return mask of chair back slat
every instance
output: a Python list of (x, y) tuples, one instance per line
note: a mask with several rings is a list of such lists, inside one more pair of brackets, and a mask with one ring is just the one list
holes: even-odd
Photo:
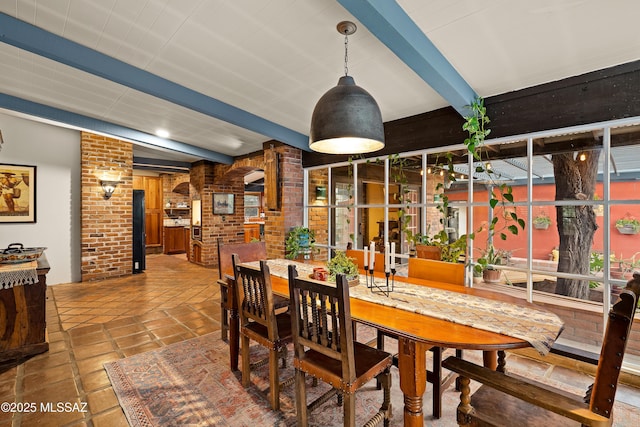
[(241, 325), (246, 325), (250, 320), (258, 323), (268, 328), (269, 332), (269, 339), (274, 341), (278, 339), (278, 334), (274, 308), (270, 272), (265, 260), (261, 260), (259, 270), (246, 265), (240, 264), (240, 258), (235, 252), (232, 256), (233, 267), (235, 274), (237, 296), (237, 301), (240, 301), (239, 310)]
[(599, 360), (594, 384), (587, 394), (587, 398), (591, 395), (589, 402), (591, 411), (603, 416), (610, 418), (616, 392), (621, 367), (637, 306), (640, 293), (640, 273), (634, 273), (634, 277), (621, 292), (619, 301), (611, 308)]
[(237, 253), (241, 262), (247, 262), (256, 261), (267, 258), (266, 243), (264, 242), (239, 243), (231, 244), (224, 244), (221, 237), (217, 239), (218, 261), (219, 279), (224, 279), (226, 274), (227, 276), (234, 277), (234, 272), (232, 260), (232, 254)]
[(461, 263), (454, 263), (421, 258), (409, 258), (408, 265), (408, 277), (437, 281), (457, 285), (464, 286), (465, 282), (465, 265)]
[(298, 358), (303, 358), (306, 348), (342, 362), (343, 381), (351, 381), (355, 379), (354, 347), (347, 280), (345, 275), (336, 275), (336, 285), (318, 281), (303, 279), (298, 276), (295, 266), (289, 265), (289, 283), (292, 323), (292, 330), (295, 353)]

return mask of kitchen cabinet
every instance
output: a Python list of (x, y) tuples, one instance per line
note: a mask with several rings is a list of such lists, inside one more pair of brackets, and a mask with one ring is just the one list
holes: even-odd
[(185, 231), (185, 227), (181, 226), (170, 227), (164, 226), (164, 253), (167, 254), (183, 253), (186, 252), (187, 244), (187, 234)]
[(258, 223), (244, 223), (244, 242), (248, 243), (254, 240), (261, 240), (260, 228), (262, 224)]

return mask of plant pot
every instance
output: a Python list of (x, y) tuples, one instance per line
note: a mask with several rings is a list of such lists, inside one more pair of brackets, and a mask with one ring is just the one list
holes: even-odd
[(610, 275), (612, 279), (626, 280), (630, 280), (633, 276), (633, 272), (629, 271), (624, 271), (618, 268), (615, 268), (610, 270)]
[(359, 285), (359, 277), (354, 277), (356, 278), (348, 279), (348, 283), (349, 287), (353, 287)]
[(490, 269), (487, 269), (483, 270), (483, 278), (484, 282), (489, 283), (499, 283), (500, 281), (501, 274), (501, 270)]
[(633, 226), (629, 225), (626, 225), (622, 227), (616, 227), (620, 234), (624, 234), (629, 235), (637, 234), (639, 232)]
[(549, 224), (548, 223), (544, 223), (538, 224), (535, 223), (533, 224), (535, 229), (544, 230), (545, 230), (549, 228)]
[(311, 249), (301, 249), (295, 259), (296, 260), (301, 262), (305, 262), (311, 260), (312, 258), (312, 253)]
[(441, 248), (437, 246), (423, 245), (416, 245), (416, 253), (418, 258), (430, 259), (435, 260), (441, 260)]

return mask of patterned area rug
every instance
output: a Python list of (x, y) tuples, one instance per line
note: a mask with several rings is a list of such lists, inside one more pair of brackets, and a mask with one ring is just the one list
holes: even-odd
[[(252, 385), (246, 389), (242, 387), (239, 372), (231, 373), (228, 363), (228, 345), (220, 340), (218, 333), (203, 336), (106, 364), (105, 368), (121, 405), (131, 426), (236, 426), (296, 426), (294, 385), (287, 386), (281, 393), (281, 411), (272, 412), (267, 399), (268, 383), (268, 366), (252, 371)], [(357, 425), (363, 425), (377, 410), (382, 402), (382, 391), (375, 388), (375, 381), (371, 381), (362, 391), (357, 393)], [(445, 393), (443, 405), (445, 409), (442, 419), (431, 425), (431, 394), (429, 385), (424, 397), (425, 406), (425, 425), (455, 426), (455, 409), (460, 395), (453, 390)], [(342, 407), (337, 405), (337, 400), (334, 398), (310, 414), (310, 426), (342, 426)], [(394, 414), (391, 426), (403, 426), (403, 401), (397, 369), (392, 368), (393, 380), (392, 402)], [(309, 380), (308, 393), (308, 402), (325, 392), (329, 387), (321, 383), (314, 388)], [(252, 346), (252, 361), (259, 361), (268, 354), (260, 346)], [(290, 359), (287, 366), (280, 374), (280, 381), (293, 376), (292, 364)], [(293, 356), (289, 350), (289, 359)]]
[[(241, 384), (239, 372), (231, 373), (228, 362), (228, 345), (220, 340), (218, 333), (213, 333), (105, 364), (105, 368), (130, 425), (134, 427), (205, 426), (256, 427), (268, 426), (279, 427), (296, 425), (294, 385), (285, 387), (280, 396), (281, 411), (272, 412), (268, 400), (268, 364), (252, 371), (251, 386), (245, 389)], [(459, 401), (459, 393), (451, 386), (443, 394), (441, 419), (435, 421), (431, 415), (432, 389), (429, 383), (424, 396), (424, 426), (456, 426), (455, 411)], [(565, 382), (559, 383), (539, 378), (533, 365), (514, 355), (509, 355), (507, 366), (514, 374), (535, 378), (580, 396), (593, 379), (586, 376), (579, 383)], [(357, 425), (363, 425), (378, 409), (382, 401), (382, 391), (376, 390), (374, 381), (370, 381), (357, 395)], [(334, 398), (310, 414), (310, 426), (325, 427), (343, 425), (342, 409)], [(637, 426), (638, 407), (617, 401), (615, 405), (614, 427)], [(393, 417), (391, 427), (403, 426), (403, 396), (399, 386), (398, 369), (392, 368), (393, 381), (392, 394)], [(308, 402), (329, 388), (321, 382), (315, 389), (308, 382)], [(268, 354), (261, 346), (251, 346), (252, 361), (262, 360)], [(481, 364), (481, 351), (465, 351), (465, 359)], [(288, 367), (281, 370), (280, 381), (293, 376), (290, 350)], [(374, 334), (360, 324), (357, 335), (362, 342)], [(386, 343), (387, 351), (393, 351), (396, 342), (392, 340)]]

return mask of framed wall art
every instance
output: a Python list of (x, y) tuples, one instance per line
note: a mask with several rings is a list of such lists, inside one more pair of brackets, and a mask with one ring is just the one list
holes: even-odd
[(219, 214), (226, 215), (234, 213), (234, 194), (230, 193), (213, 193), (213, 214)]
[(0, 223), (36, 223), (36, 166), (17, 165), (7, 164), (0, 164)]

